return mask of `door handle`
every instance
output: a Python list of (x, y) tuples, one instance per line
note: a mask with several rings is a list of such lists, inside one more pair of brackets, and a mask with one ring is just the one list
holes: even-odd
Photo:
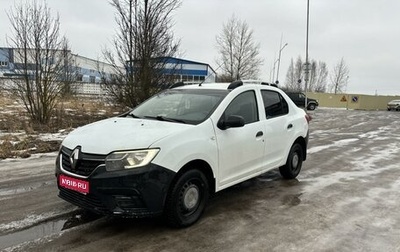
[(256, 137), (259, 137), (263, 136), (263, 132), (262, 131), (258, 131), (260, 132), (257, 132)]
[(290, 124), (287, 126), (287, 129), (291, 129), (293, 126), (294, 125)]

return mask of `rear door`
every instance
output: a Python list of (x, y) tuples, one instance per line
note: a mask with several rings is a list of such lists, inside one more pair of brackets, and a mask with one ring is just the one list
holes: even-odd
[(293, 128), (294, 126), (290, 118), (289, 113), (288, 104), (281, 94), (279, 92), (271, 90), (261, 90), (264, 105), (265, 121), (265, 169), (275, 168), (285, 162), (286, 152), (288, 145), (290, 145), (293, 137), (294, 132)]

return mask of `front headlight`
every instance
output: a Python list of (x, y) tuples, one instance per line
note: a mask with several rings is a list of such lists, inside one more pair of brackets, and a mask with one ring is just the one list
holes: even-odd
[(144, 149), (146, 150), (126, 151), (114, 152), (107, 156), (105, 162), (107, 171), (112, 171), (135, 168), (147, 165), (152, 161), (159, 151), (159, 149)]

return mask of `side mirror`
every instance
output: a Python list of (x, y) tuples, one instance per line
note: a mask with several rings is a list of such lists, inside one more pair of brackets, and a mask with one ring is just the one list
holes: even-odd
[(227, 130), (225, 129), (232, 128), (243, 127), (245, 124), (244, 118), (242, 116), (234, 115), (230, 115), (225, 122), (223, 119), (220, 119), (217, 125), (218, 128), (222, 130)]

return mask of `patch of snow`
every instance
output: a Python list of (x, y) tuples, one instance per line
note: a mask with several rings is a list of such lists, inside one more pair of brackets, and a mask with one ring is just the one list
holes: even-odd
[(46, 219), (59, 215), (59, 213), (49, 212), (50, 213), (45, 213), (38, 215), (33, 214), (29, 215), (23, 219), (22, 220), (14, 221), (7, 223), (0, 224), (0, 232), (7, 232), (18, 229), (22, 229), (33, 225)]
[[(55, 159), (58, 154), (58, 152), (51, 152), (47, 153), (42, 153), (32, 154), (30, 157), (26, 158), (19, 158), (21, 157), (13, 158), (9, 158), (1, 160), (0, 161), (0, 165), (1, 163), (14, 162), (18, 162), (23, 161), (22, 164), (25, 165), (27, 161), (34, 161), (40, 159), (44, 157), (53, 158)], [(44, 162), (47, 160), (38, 160)], [(2, 168), (1, 170), (3, 170)]]
[(313, 147), (308, 149), (307, 152), (307, 153), (312, 154), (310, 153), (315, 153), (323, 150), (328, 149), (332, 147), (342, 147), (347, 145), (351, 143), (360, 140), (357, 138), (351, 138), (347, 139), (344, 139), (336, 141), (331, 144), (320, 146)]
[(57, 238), (63, 235), (64, 231), (65, 232), (69, 230), (65, 230), (58, 233), (52, 234), (48, 236), (39, 238), (32, 241), (27, 241), (4, 249), (3, 251), (6, 252), (23, 251), (31, 245), (35, 244), (39, 244), (48, 243)]
[(360, 138), (363, 138), (374, 139), (381, 136), (383, 134), (391, 131), (392, 128), (387, 126), (383, 126), (385, 127), (379, 127), (377, 130), (364, 133), (359, 135)]
[(16, 188), (11, 189), (3, 188), (5, 189), (0, 189), (0, 196), (2, 197), (0, 200), (0, 201), (2, 200), (9, 199), (7, 198), (2, 198), (5, 196), (15, 195), (21, 193), (29, 191), (32, 191), (45, 185), (51, 185), (57, 183), (54, 181), (48, 181), (46, 182), (40, 182), (32, 184), (28, 186), (24, 186)]
[(46, 133), (44, 134), (39, 134), (38, 137), (40, 140), (45, 141), (62, 141), (66, 136), (66, 134), (62, 133)]
[[(306, 187), (306, 191), (311, 192), (318, 192), (323, 189), (331, 185), (336, 184), (344, 183), (348, 181), (363, 179), (367, 179), (368, 178), (386, 171), (398, 169), (398, 164), (394, 164), (390, 165), (382, 166), (380, 162), (392, 159), (393, 157), (397, 157), (400, 153), (400, 147), (397, 142), (380, 147), (373, 150), (371, 149), (375, 154), (367, 157), (366, 156), (354, 157), (353, 160), (348, 160), (349, 165), (350, 169), (346, 171), (340, 171), (336, 172), (323, 176), (301, 179), (305, 182), (309, 182)], [(395, 188), (387, 190), (400, 189), (400, 180), (396, 180), (396, 182), (391, 186), (395, 186)], [(348, 141), (350, 139), (344, 139), (347, 140), (339, 143), (348, 143), (353, 141)]]

